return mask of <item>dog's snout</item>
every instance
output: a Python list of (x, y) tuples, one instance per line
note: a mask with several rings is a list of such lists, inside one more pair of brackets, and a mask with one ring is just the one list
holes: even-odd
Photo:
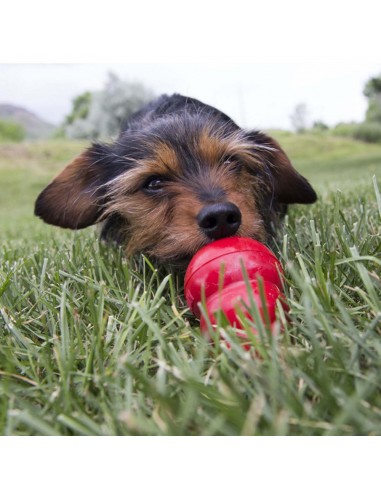
[(218, 239), (234, 235), (237, 231), (241, 223), (241, 213), (238, 207), (234, 204), (230, 202), (226, 202), (222, 203), (218, 203), (207, 205), (201, 210), (197, 217), (198, 224), (202, 231), (211, 239)]

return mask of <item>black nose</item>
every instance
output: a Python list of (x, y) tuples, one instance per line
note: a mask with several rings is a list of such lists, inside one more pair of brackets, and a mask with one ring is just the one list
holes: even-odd
[(224, 203), (218, 203), (205, 206), (200, 212), (197, 217), (198, 225), (207, 236), (212, 239), (217, 239), (234, 235), (238, 229), (241, 223), (241, 212), (237, 206), (230, 202), (226, 202)]

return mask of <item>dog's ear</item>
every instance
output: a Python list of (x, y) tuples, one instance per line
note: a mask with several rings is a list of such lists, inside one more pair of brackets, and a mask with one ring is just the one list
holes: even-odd
[(275, 139), (261, 132), (254, 132), (250, 132), (249, 137), (250, 141), (254, 144), (255, 152), (265, 164), (271, 178), (275, 195), (280, 203), (289, 204), (298, 203), (305, 204), (309, 204), (313, 203), (317, 200), (317, 196), (314, 190), (307, 180), (295, 170), (286, 154)]
[[(107, 146), (100, 144), (95, 144), (75, 158), (38, 196), (35, 206), (35, 214), (50, 224), (72, 229), (80, 229), (92, 225), (98, 221), (104, 209), (106, 188), (107, 182), (114, 178), (118, 173), (116, 164), (108, 158)], [(119, 173), (123, 171), (119, 167)]]

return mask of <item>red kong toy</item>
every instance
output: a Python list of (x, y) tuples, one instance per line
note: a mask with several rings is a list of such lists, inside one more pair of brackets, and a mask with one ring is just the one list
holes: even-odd
[[(252, 319), (244, 305), (250, 305), (250, 296), (258, 307), (263, 320), (268, 320), (272, 324), (276, 318), (275, 310), (278, 297), (283, 301), (284, 307), (287, 311), (281, 291), (283, 271), (280, 263), (273, 253), (261, 243), (250, 238), (238, 237), (229, 237), (212, 242), (197, 252), (191, 261), (186, 272), (184, 290), (187, 303), (191, 310), (197, 317), (201, 317), (201, 329), (207, 332), (207, 322), (201, 314), (199, 306), (204, 292), (206, 301), (206, 311), (212, 324), (216, 324), (216, 312), (222, 311), (231, 325), (239, 329), (243, 328), (239, 318), (240, 313), (247, 318)], [(259, 287), (257, 281), (258, 276), (262, 277), (266, 306), (262, 305)], [(251, 284), (251, 295), (249, 294), (242, 269), (243, 264)]]

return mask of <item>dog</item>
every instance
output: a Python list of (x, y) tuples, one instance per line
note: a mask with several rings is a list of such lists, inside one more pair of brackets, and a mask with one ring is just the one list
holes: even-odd
[(190, 97), (174, 94), (159, 97), (134, 114), (123, 126), (118, 137), (111, 143), (94, 143), (70, 163), (38, 196), (34, 213), (49, 224), (72, 229), (81, 229), (100, 222), (102, 226), (101, 238), (124, 244), (128, 256), (140, 252), (161, 262), (187, 261), (203, 246), (218, 239), (231, 236), (247, 236), (266, 244), (274, 236), (289, 205), (294, 203), (311, 204), (318, 198), (310, 183), (295, 170), (286, 154), (274, 139), (259, 131), (247, 131), (241, 128), (228, 116), (215, 108)]

